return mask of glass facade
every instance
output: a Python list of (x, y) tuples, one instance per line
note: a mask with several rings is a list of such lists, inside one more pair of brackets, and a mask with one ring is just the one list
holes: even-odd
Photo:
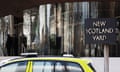
[[(66, 3), (60, 4), (62, 3), (52, 4), (40, 5), (38, 11), (39, 9), (39, 28), (40, 46), (39, 50), (42, 51), (39, 53), (43, 52), (45, 52), (41, 54), (47, 53), (46, 52), (50, 54), (60, 54), (64, 52), (69, 53), (74, 53), (78, 56), (103, 56), (103, 45), (99, 44), (85, 44), (85, 38), (84, 31), (85, 31), (84, 27), (85, 23), (85, 19), (90, 18), (115, 18), (119, 17), (119, 2), (106, 2), (108, 3), (102, 2), (97, 2), (93, 1), (95, 2), (80, 2)], [(116, 45), (110, 45), (110, 56), (119, 56), (119, 49), (118, 44), (119, 46), (119, 40), (117, 40)], [(113, 51), (113, 49), (115, 50), (117, 51)], [(119, 39), (119, 37), (117, 38)]]
[[(34, 49), (38, 51), (40, 55), (50, 54), (51, 55), (59, 55), (62, 53), (72, 53), (78, 56), (103, 56), (103, 50), (104, 44), (85, 44), (85, 28), (84, 30), (85, 23), (85, 19), (92, 18), (116, 18), (118, 22), (116, 23), (119, 24), (120, 19), (120, 2), (116, 2), (112, 1), (108, 2), (101, 2), (93, 1), (87, 2), (87, 1), (85, 2), (68, 2), (64, 3), (48, 4), (41, 5), (38, 7), (33, 8), (29, 9), (23, 11), (23, 33), (27, 38), (27, 49)], [(119, 50), (120, 51), (119, 47), (120, 43), (120, 35), (119, 28), (120, 26), (118, 26), (118, 32), (116, 33), (117, 37), (116, 44), (114, 45), (109, 45), (110, 51), (110, 56), (116, 57), (114, 56), (120, 56)]]

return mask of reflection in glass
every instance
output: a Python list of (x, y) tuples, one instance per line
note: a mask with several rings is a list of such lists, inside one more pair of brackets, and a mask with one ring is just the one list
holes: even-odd
[[(114, 2), (107, 2), (109, 3), (103, 2), (92, 1), (90, 2), (74, 2), (68, 3), (70, 2), (64, 3), (50, 4), (40, 5), (38, 11), (38, 19), (33, 17), (31, 18), (34, 20), (38, 22), (35, 29), (39, 29), (35, 32), (37, 33), (33, 33), (36, 31), (32, 30), (33, 32), (32, 36), (33, 38), (33, 42), (37, 40), (39, 48), (39, 53), (43, 55), (47, 54), (58, 55), (65, 52), (66, 53), (72, 53), (78, 56), (103, 56), (103, 44), (85, 44), (85, 39), (84, 30), (85, 19), (92, 18), (104, 18), (119, 17), (119, 1), (118, 3)], [(28, 44), (30, 41), (30, 34), (29, 32), (30, 20), (31, 22), (29, 14), (24, 14), (29, 17), (28, 18), (24, 21), (28, 27), (28, 32), (26, 29), (25, 34), (28, 35)], [(110, 50), (111, 56), (114, 54), (116, 56), (120, 55), (118, 52), (113, 52), (112, 51), (112, 47), (113, 47), (118, 51), (118, 46), (120, 42), (118, 41), (117, 45), (113, 45), (109, 47), (111, 48)], [(34, 25), (35, 25), (33, 21), (32, 23), (34, 24), (32, 28), (33, 30)]]

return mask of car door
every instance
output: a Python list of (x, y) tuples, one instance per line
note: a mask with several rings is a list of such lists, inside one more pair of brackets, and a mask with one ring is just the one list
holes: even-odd
[(6, 64), (2, 66), (1, 65), (0, 72), (26, 72), (28, 67), (28, 61), (21, 61), (17, 62), (14, 62)]

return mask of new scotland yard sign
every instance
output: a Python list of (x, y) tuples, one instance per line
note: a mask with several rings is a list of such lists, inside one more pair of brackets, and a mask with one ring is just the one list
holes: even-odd
[(85, 42), (89, 44), (91, 43), (100, 44), (115, 44), (116, 40), (116, 19), (112, 18), (101, 18), (99, 19), (86, 19), (85, 22)]

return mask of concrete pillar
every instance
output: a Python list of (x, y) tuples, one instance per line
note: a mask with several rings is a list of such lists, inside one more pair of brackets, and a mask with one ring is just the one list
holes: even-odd
[(14, 17), (11, 15), (9, 15), (9, 20), (10, 18), (9, 23), (10, 23), (9, 26), (10, 24), (9, 29), (9, 33), (11, 37), (13, 37), (14, 31)]

